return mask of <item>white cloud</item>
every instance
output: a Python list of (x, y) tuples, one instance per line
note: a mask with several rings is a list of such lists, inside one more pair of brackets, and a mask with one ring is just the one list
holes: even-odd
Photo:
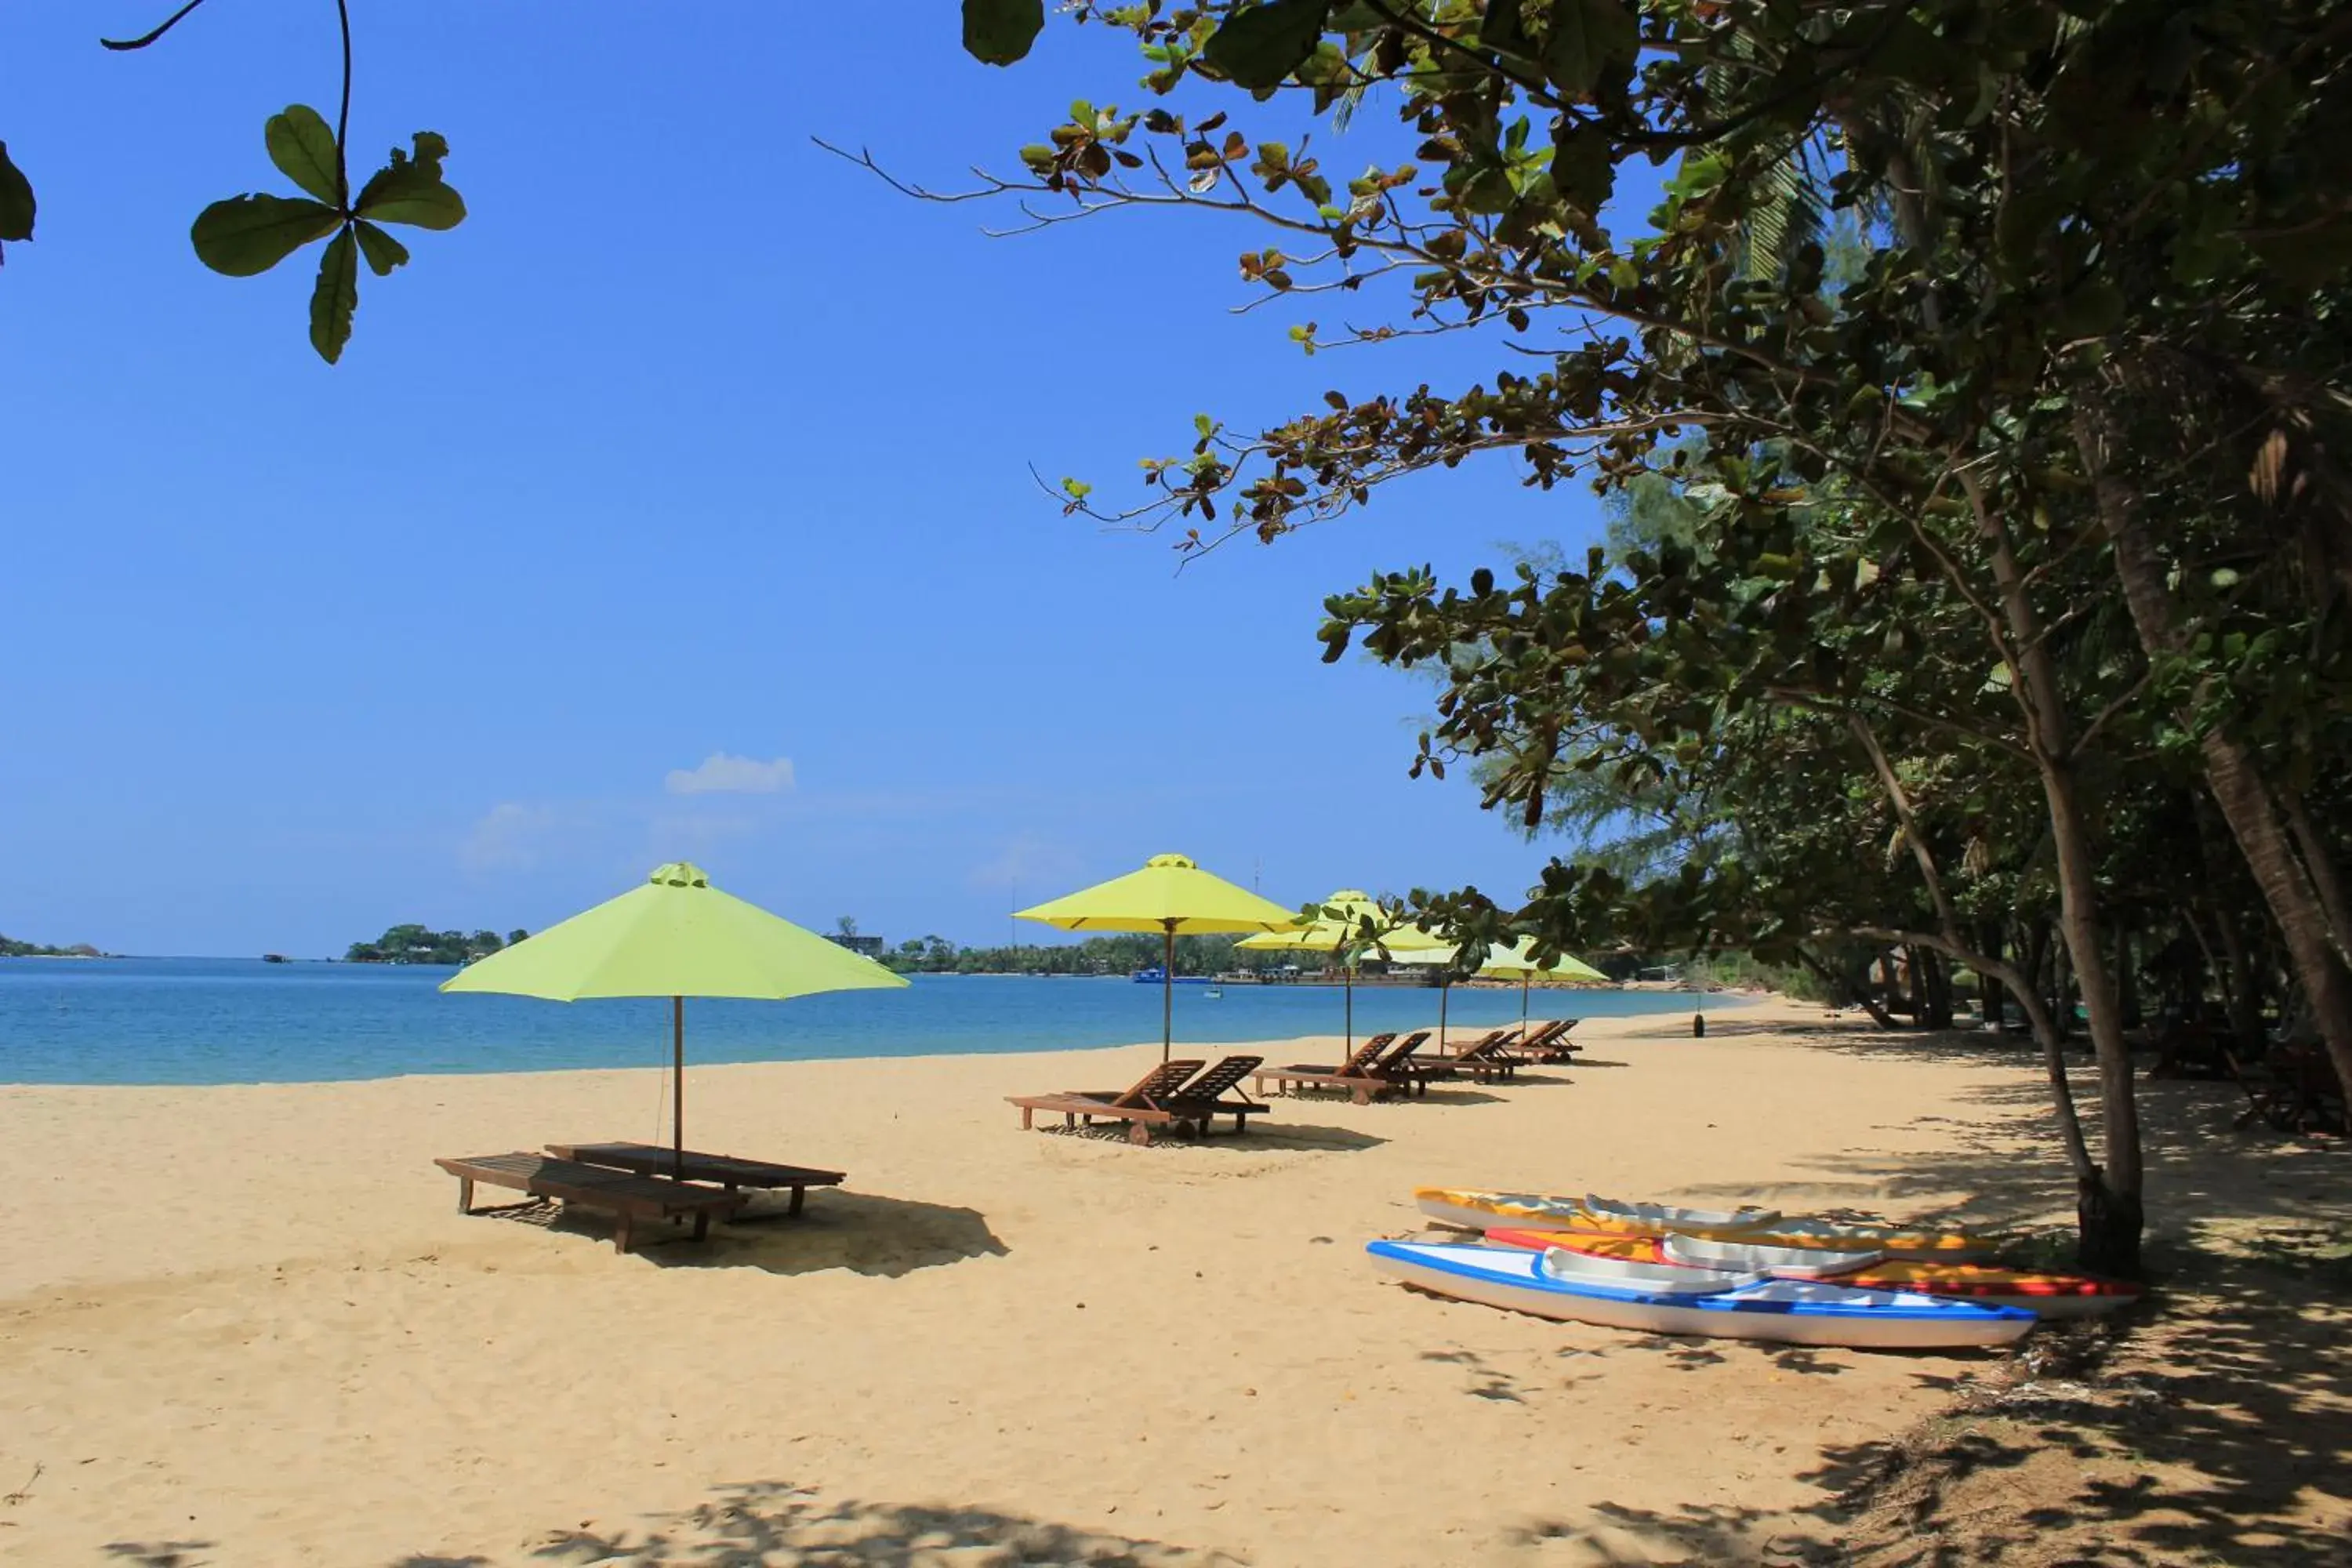
[(793, 763), (784, 756), (767, 762), (719, 752), (714, 752), (695, 769), (675, 769), (666, 775), (666, 790), (672, 795), (731, 794), (773, 794), (791, 789), (795, 784)]

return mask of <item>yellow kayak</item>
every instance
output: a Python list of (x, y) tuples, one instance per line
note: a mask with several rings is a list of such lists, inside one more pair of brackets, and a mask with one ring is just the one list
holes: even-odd
[(1894, 1260), (1965, 1260), (1991, 1255), (1996, 1244), (1979, 1234), (1882, 1224), (1853, 1224), (1813, 1217), (1784, 1216), (1761, 1210), (1710, 1215), (1719, 1223), (1668, 1222), (1647, 1215), (1626, 1217), (1597, 1212), (1579, 1199), (1554, 1195), (1421, 1187), (1414, 1194), (1421, 1210), (1444, 1224), (1467, 1229), (1507, 1227), (1534, 1230), (1577, 1230), (1638, 1237), (1675, 1234), (1765, 1246), (1851, 1252), (1871, 1251)]

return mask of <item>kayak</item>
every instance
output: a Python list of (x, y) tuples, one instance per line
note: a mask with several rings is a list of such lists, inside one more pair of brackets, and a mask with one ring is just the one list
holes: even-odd
[(1656, 1214), (1722, 1215), (1722, 1211), (1673, 1210), (1659, 1205), (1612, 1205), (1618, 1213), (1603, 1213), (1590, 1206), (1594, 1200), (1540, 1194), (1426, 1187), (1415, 1189), (1416, 1203), (1425, 1215), (1453, 1227), (1483, 1231), (1498, 1226), (1528, 1230), (1586, 1230), (1629, 1236), (1661, 1237), (1670, 1231), (1716, 1239), (1839, 1252), (1871, 1251), (1899, 1259), (1970, 1260), (1989, 1256), (1995, 1248), (1990, 1239), (1970, 1233), (1877, 1224), (1850, 1224), (1812, 1217), (1781, 1215), (1767, 1209), (1735, 1211), (1737, 1225), (1624, 1216), (1623, 1211), (1649, 1210)]
[[(1532, 1194), (1427, 1187), (1415, 1189), (1415, 1199), (1423, 1212), (1444, 1224), (1462, 1229), (1483, 1230), (1498, 1223), (1530, 1229), (1612, 1229), (1622, 1233), (1657, 1234), (1667, 1228), (1700, 1226), (1731, 1232), (1779, 1220), (1776, 1211), (1751, 1209), (1734, 1212), (1679, 1209), (1664, 1205), (1613, 1204), (1607, 1200), (1570, 1198)], [(1611, 1212), (1604, 1214), (1587, 1206), (1593, 1203), (1605, 1203)], [(1704, 1216), (1677, 1220), (1672, 1215)]]
[(1885, 1253), (1872, 1250), (1835, 1250), (1813, 1247), (1776, 1246), (1669, 1233), (1657, 1242), (1664, 1263), (1707, 1269), (1763, 1272), (1784, 1278), (1826, 1279), (1851, 1276), (1886, 1261)]
[[(1903, 1290), (2027, 1310), (2042, 1317), (2087, 1316), (2117, 1310), (2137, 1300), (2141, 1288), (2134, 1282), (2056, 1271), (2028, 1270), (1959, 1262), (1890, 1260), (1877, 1255), (1839, 1255), (1671, 1235), (1657, 1244), (1665, 1262), (1716, 1270), (1762, 1270), (1774, 1273), (1811, 1267), (1820, 1275), (1834, 1274), (1839, 1283), (1864, 1289)], [(1821, 1268), (1821, 1258), (1859, 1256), (1863, 1261), (1837, 1269)]]
[[(1673, 1233), (1715, 1240), (1831, 1252), (1874, 1252), (1896, 1260), (1972, 1260), (1989, 1256), (1996, 1247), (1992, 1240), (1978, 1234), (1875, 1223), (1850, 1223), (1807, 1216), (1782, 1217), (1763, 1225), (1726, 1227), (1694, 1226), (1667, 1226), (1618, 1220), (1587, 1212), (1577, 1227), (1655, 1237)], [(1522, 1228), (1561, 1228), (1531, 1224), (1516, 1215), (1513, 1221)]]
[[(1964, 1262), (1896, 1261), (1878, 1258), (1835, 1277), (1835, 1282), (1858, 1289), (1914, 1292), (2029, 1310), (2046, 1318), (2087, 1316), (2117, 1310), (2137, 1300), (2141, 1288), (2132, 1282), (2054, 1271), (2024, 1270)], [(1796, 1267), (1819, 1270), (1822, 1254), (1801, 1249), (1782, 1249), (1682, 1237), (1643, 1237), (1590, 1231), (1543, 1231), (1498, 1226), (1484, 1233), (1490, 1244), (1524, 1248), (1560, 1247), (1592, 1256), (1646, 1262), (1670, 1262), (1687, 1258), (1732, 1270), (1758, 1268), (1778, 1272), (1771, 1265), (1783, 1254), (1797, 1260)]]
[(1780, 1212), (1747, 1205), (1734, 1211), (1708, 1210), (1644, 1203), (1623, 1203), (1587, 1194), (1580, 1205), (1586, 1213), (1606, 1221), (1640, 1225), (1661, 1229), (1748, 1229), (1780, 1220)]
[(1905, 1292), (1863, 1290), (1832, 1283), (1583, 1256), (1559, 1247), (1535, 1249), (1476, 1245), (1373, 1241), (1367, 1247), (1376, 1268), (1408, 1285), (1443, 1296), (1550, 1318), (1649, 1332), (1748, 1339), (1785, 1343), (1874, 1349), (1958, 1349), (2004, 1345), (2025, 1334), (2037, 1320), (2029, 1312)]
[(1555, 1247), (1588, 1256), (1649, 1263), (1667, 1262), (1661, 1237), (1586, 1230), (1545, 1231), (1514, 1227), (1495, 1227), (1484, 1232), (1487, 1243), (1538, 1250)]

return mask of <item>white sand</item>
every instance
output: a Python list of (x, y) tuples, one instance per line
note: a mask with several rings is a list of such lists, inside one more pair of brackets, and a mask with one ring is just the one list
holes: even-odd
[[(1952, 1058), (1774, 1032), (1821, 1012), (1772, 1002), (1691, 1041), (1681, 1017), (1604, 1020), (1580, 1029), (1593, 1063), (1394, 1105), (1286, 1100), (1246, 1140), (1153, 1147), (1021, 1131), (1003, 1094), (1129, 1082), (1157, 1049), (689, 1068), (687, 1106), (693, 1145), (849, 1170), (847, 1188), (812, 1194), (807, 1215), (617, 1257), (604, 1220), (462, 1218), (435, 1157), (657, 1133), (655, 1073), (603, 1071), (205, 1089), (0, 1088), (0, 1562), (424, 1565), (585, 1560), (625, 1549), (639, 1563), (1193, 1561), (1219, 1552), (1255, 1564), (1575, 1563), (1703, 1560), (1757, 1520), (1818, 1504), (1844, 1483), (1837, 1456), (1931, 1411), (1975, 1361), (1651, 1340), (1433, 1300), (1374, 1279), (1360, 1243), (1421, 1230), (1410, 1189), (1444, 1184), (1991, 1217), (2046, 1208), (2063, 1175), (2053, 1155), (2011, 1156), (2042, 1110), (2030, 1061)], [(1325, 1039), (1265, 1048), (1274, 1061), (1328, 1058)], [(559, 1560), (530, 1553), (581, 1531)]]

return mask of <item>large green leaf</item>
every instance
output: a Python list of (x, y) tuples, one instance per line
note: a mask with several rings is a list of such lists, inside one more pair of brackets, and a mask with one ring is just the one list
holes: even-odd
[(330, 363), (337, 363), (352, 331), (357, 303), (358, 250), (348, 226), (338, 233), (323, 251), (310, 304), (310, 339), (316, 351)]
[(400, 223), (437, 230), (452, 228), (464, 219), (467, 212), (461, 196), (443, 180), (441, 164), (447, 153), (446, 142), (437, 132), (421, 132), (414, 134), (414, 160), (396, 148), (391, 151), (388, 163), (366, 182), (352, 207), (356, 214), (377, 221)]
[(199, 259), (210, 268), (229, 276), (254, 276), (269, 269), (300, 247), (332, 231), (341, 220), (334, 208), (320, 202), (260, 194), (250, 194), (210, 204), (192, 225), (191, 238)]
[(353, 227), (360, 248), (373, 271), (380, 278), (410, 260), (410, 253), (400, 242), (373, 223), (362, 219), (354, 221)]
[(29, 240), (33, 234), (36, 213), (35, 196), (29, 180), (9, 159), (5, 142), (0, 142), (0, 242)]
[(367, 184), (354, 207), (355, 214), (381, 222), (400, 223), (436, 230), (451, 229), (463, 220), (467, 212), (459, 193), (441, 180), (438, 171), (418, 163), (397, 163), (378, 172)]
[(319, 112), (306, 105), (295, 104), (268, 120), (265, 132), (266, 147), (272, 163), (295, 184), (320, 202), (338, 205), (343, 194), (337, 187), (337, 160), (334, 135)]
[(1329, 12), (1331, 0), (1270, 0), (1229, 16), (1209, 38), (1202, 51), (1206, 61), (1237, 85), (1254, 91), (1270, 90), (1277, 86), (1313, 53)]
[(1044, 0), (962, 0), (962, 43), (968, 53), (984, 63), (1007, 67), (1025, 57), (1044, 25)]
[(1639, 22), (1620, 0), (1555, 0), (1544, 55), (1546, 72), (1557, 89), (1572, 97), (1589, 94), (1612, 67), (1621, 69), (1633, 62), (1639, 54)]

